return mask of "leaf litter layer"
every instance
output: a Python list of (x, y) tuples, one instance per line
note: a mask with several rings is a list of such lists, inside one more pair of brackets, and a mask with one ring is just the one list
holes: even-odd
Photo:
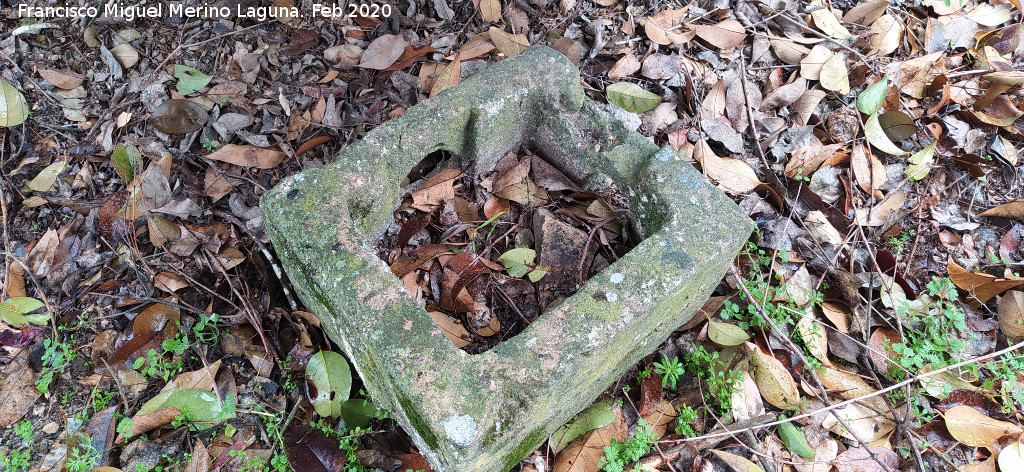
[(573, 294), (588, 279), (620, 258), (640, 241), (631, 228), (628, 207), (616, 187), (587, 191), (528, 148), (505, 155), (490, 173), (479, 174), (471, 163), (464, 169), (449, 167), (423, 179), (438, 163), (440, 152), (428, 156), (407, 177), (408, 191), (383, 239), (377, 243), (377, 252), (456, 346), (472, 354), (481, 353), (521, 332), (548, 309)]

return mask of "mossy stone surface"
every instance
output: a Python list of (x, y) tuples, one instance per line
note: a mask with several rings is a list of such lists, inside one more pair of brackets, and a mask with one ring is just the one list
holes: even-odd
[[(262, 197), (261, 209), (270, 238), (298, 295), (350, 358), (374, 400), (393, 414), (435, 470), (454, 472), (496, 472), (510, 469), (557, 428), (586, 406), (622, 374), (695, 314), (723, 275), (752, 229), (752, 223), (729, 198), (668, 148), (659, 148), (636, 132), (627, 129), (583, 94), (578, 71), (558, 52), (536, 45), (517, 57), (500, 61), (455, 87), (411, 108), (401, 117), (381, 125), (344, 150), (332, 164), (289, 177)], [(409, 170), (431, 151), (446, 149), (458, 159), (474, 159), (479, 172), (491, 170), (498, 159), (524, 142), (587, 188), (602, 188), (614, 182), (628, 200), (635, 228), (645, 239), (627, 255), (590, 279), (571, 297), (549, 309), (520, 334), (477, 356), (456, 349), (372, 249), (393, 217), (404, 189), (398, 187)]]

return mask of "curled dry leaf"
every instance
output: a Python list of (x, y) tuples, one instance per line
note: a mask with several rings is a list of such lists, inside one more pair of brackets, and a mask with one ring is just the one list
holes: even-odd
[(641, 65), (633, 53), (629, 52), (617, 61), (608, 72), (608, 79), (617, 80), (631, 75), (640, 69)]
[(851, 166), (854, 172), (855, 178), (860, 186), (865, 192), (878, 198), (883, 197), (879, 189), (886, 183), (886, 174), (884, 165), (865, 145), (856, 145), (851, 154)]
[(453, 343), (457, 348), (461, 348), (473, 341), (467, 329), (455, 319), (442, 312), (429, 311), (428, 313), (442, 331)]
[(451, 62), (445, 66), (434, 81), (428, 97), (433, 97), (442, 91), (452, 87), (458, 84), (461, 72), (461, 52), (456, 52)]
[(1008, 290), (1024, 286), (1024, 279), (1012, 279), (1002, 278), (982, 273), (973, 273), (969, 271), (950, 259), (947, 264), (947, 270), (950, 280), (959, 288), (966, 291), (980, 303), (985, 303), (995, 296)]
[(600, 470), (598, 463), (604, 455), (604, 447), (610, 445), (612, 438), (621, 444), (628, 436), (628, 428), (623, 417), (621, 410), (618, 406), (613, 406), (614, 419), (604, 426), (596, 429), (579, 437), (573, 441), (556, 457), (552, 467), (552, 472), (587, 472)]
[(275, 167), (282, 162), (285, 156), (284, 152), (276, 149), (266, 148), (262, 148), (251, 145), (243, 145), (229, 144), (204, 157), (211, 159), (229, 163), (245, 167), (256, 167), (262, 169), (267, 169)]
[(1021, 433), (1023, 428), (1013, 423), (993, 419), (970, 406), (958, 405), (946, 411), (944, 415), (945, 425), (954, 439), (966, 445), (974, 447), (990, 447), (995, 441), (1008, 435)]
[(903, 150), (891, 141), (883, 129), (879, 121), (879, 115), (876, 113), (870, 116), (864, 123), (864, 129), (865, 135), (869, 143), (881, 151), (890, 154), (900, 156), (908, 154), (908, 152)]
[(661, 45), (678, 44), (687, 42), (693, 37), (695, 33), (685, 28), (679, 28), (682, 24), (682, 19), (689, 7), (686, 8), (665, 10), (648, 17), (644, 26), (647, 36), (654, 42)]
[(814, 46), (806, 56), (799, 61), (800, 67), (800, 75), (808, 80), (819, 80), (821, 71), (824, 65), (834, 54), (831, 50), (824, 46), (819, 44)]
[(902, 342), (902, 338), (899, 333), (891, 328), (882, 326), (875, 329), (871, 334), (868, 343), (869, 350), (868, 356), (878, 373), (888, 373), (893, 371), (899, 369), (899, 365), (895, 360), (898, 356), (891, 346)]

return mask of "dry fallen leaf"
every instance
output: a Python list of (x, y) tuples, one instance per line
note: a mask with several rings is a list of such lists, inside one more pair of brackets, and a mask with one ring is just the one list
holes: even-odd
[(806, 56), (799, 61), (801, 67), (800, 72), (801, 76), (808, 80), (819, 80), (821, 71), (824, 65), (834, 54), (831, 50), (824, 46), (819, 44), (814, 46)]
[(709, 451), (729, 466), (734, 472), (764, 472), (764, 470), (757, 464), (741, 456), (723, 451), (717, 450)]
[(1013, 343), (1020, 339), (1024, 339), (1024, 292), (1018, 291), (1010, 291), (999, 300), (998, 309), (998, 320), (999, 328), (1008, 339)]
[(980, 213), (979, 216), (988, 217), (998, 217), (1014, 219), (1024, 221), (1024, 200), (1016, 200), (1016, 201), (999, 205)]
[(67, 70), (63, 70), (40, 68), (38, 71), (40, 76), (58, 88), (68, 90), (73, 89), (81, 85), (84, 80), (84, 75)]
[(704, 139), (700, 139), (694, 149), (694, 158), (700, 163), (705, 175), (717, 182), (718, 186), (730, 194), (741, 194), (755, 189), (761, 183), (751, 167), (744, 161), (733, 158), (723, 158), (716, 156)]
[(821, 8), (815, 10), (810, 13), (816, 27), (825, 34), (836, 39), (847, 39), (852, 37), (852, 34), (843, 26), (835, 15), (827, 8)]
[(881, 226), (887, 222), (891, 214), (902, 207), (906, 200), (907, 194), (904, 192), (895, 192), (889, 194), (885, 199), (869, 208), (860, 208), (856, 210), (856, 221), (860, 224), (867, 226)]
[(429, 311), (428, 313), (442, 331), (453, 343), (458, 348), (462, 348), (469, 344), (472, 340), (471, 336), (464, 326), (455, 319), (442, 312)]
[[(837, 456), (834, 462), (835, 463), (837, 472), (880, 472), (884, 470), (871, 456), (867, 449), (860, 447), (848, 449)], [(875, 455), (881, 462), (885, 463), (889, 470), (894, 470), (898, 469), (899, 461), (899, 457), (893, 450), (875, 446), (868, 446)]]
[(719, 49), (730, 49), (742, 44), (746, 36), (744, 27), (738, 21), (729, 19), (722, 21), (714, 25), (698, 25), (694, 27), (696, 36), (706, 41)]
[(754, 379), (760, 391), (762, 397), (769, 403), (781, 409), (790, 409), (796, 407), (799, 403), (800, 398), (797, 385), (784, 365), (772, 355), (764, 352), (759, 348), (754, 347), (751, 357), (751, 363), (754, 374)]
[(820, 83), (823, 88), (837, 93), (841, 95), (846, 95), (850, 90), (850, 84), (846, 62), (846, 55), (841, 53), (837, 53), (827, 60), (822, 67), (819, 78)]
[(608, 424), (582, 435), (574, 440), (562, 451), (557, 455), (552, 466), (552, 472), (590, 472), (599, 470), (598, 462), (604, 455), (603, 448), (609, 445), (613, 439), (622, 444), (628, 436), (628, 428), (623, 417), (621, 410), (618, 406), (614, 406), (615, 419)]
[(886, 183), (886, 174), (884, 165), (865, 145), (857, 145), (851, 154), (851, 166), (857, 181), (860, 186), (865, 192), (878, 198), (883, 197), (879, 189)]
[(686, 8), (665, 10), (648, 17), (644, 26), (645, 32), (650, 40), (660, 45), (679, 44), (687, 42), (694, 37), (695, 32), (680, 27), (682, 23), (682, 19), (689, 7)]
[(262, 148), (251, 145), (243, 145), (229, 144), (204, 157), (211, 159), (229, 163), (245, 167), (255, 167), (263, 169), (269, 169), (274, 167), (281, 163), (285, 156), (284, 152), (276, 149), (268, 148)]
[(455, 197), (453, 186), (454, 180), (463, 176), (463, 173), (457, 169), (447, 168), (432, 177), (419, 188), (412, 193), (413, 202), (412, 206), (417, 209), (424, 211), (432, 211), (434, 207), (443, 203), (446, 198), (450, 199)]
[(507, 57), (513, 57), (525, 51), (530, 45), (526, 35), (522, 34), (513, 34), (507, 33), (499, 28), (491, 27), (489, 33), (492, 41), (500, 53)]
[(969, 271), (950, 259), (947, 264), (947, 270), (950, 280), (959, 288), (966, 291), (981, 303), (985, 303), (995, 296), (1008, 290), (1024, 286), (1024, 279), (1006, 279), (982, 273), (973, 273)]
[(433, 97), (438, 93), (449, 88), (453, 87), (458, 84), (461, 72), (461, 52), (457, 52), (452, 60), (441, 72), (433, 82), (429, 97)]
[(872, 48), (868, 55), (877, 55), (884, 56), (895, 52), (902, 40), (904, 27), (901, 21), (890, 15), (881, 15), (871, 26), (872, 34), (869, 38), (869, 44)]
[(990, 447), (995, 441), (1008, 435), (1022, 433), (1022, 427), (1009, 422), (996, 420), (981, 413), (973, 407), (964, 405), (958, 405), (946, 411), (944, 415), (945, 425), (952, 437), (965, 445), (973, 447)]
[(479, 5), (481, 16), (484, 21), (495, 23), (500, 21), (502, 9), (500, 0), (480, 0)]
[(377, 70), (383, 70), (389, 67), (399, 59), (405, 50), (406, 44), (404, 38), (400, 35), (382, 35), (371, 42), (360, 58), (359, 67)]

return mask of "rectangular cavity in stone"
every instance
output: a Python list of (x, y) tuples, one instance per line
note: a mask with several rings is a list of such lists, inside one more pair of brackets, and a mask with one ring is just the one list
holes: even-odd
[(407, 176), (402, 203), (375, 250), (456, 347), (477, 355), (515, 336), (545, 312), (573, 295), (587, 280), (622, 257), (643, 239), (630, 223), (629, 209), (615, 183), (600, 189), (586, 189), (525, 146), (502, 157), (491, 172), (477, 172), (474, 158), (461, 156), (440, 163), (440, 157), (452, 154), (436, 150), (414, 166)]

